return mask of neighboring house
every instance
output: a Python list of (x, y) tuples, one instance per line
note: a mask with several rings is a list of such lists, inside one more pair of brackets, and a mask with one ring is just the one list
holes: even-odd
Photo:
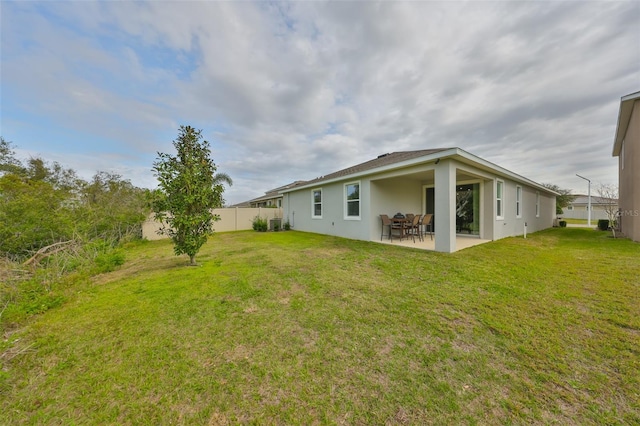
[(541, 185), (458, 148), (444, 148), (384, 154), (375, 159), (283, 190), (283, 216), (298, 230), (362, 240), (378, 241), (381, 234), (381, 214), (392, 216), (397, 212), (420, 214), (433, 213), (435, 226), (435, 251), (456, 252), (456, 233), (488, 240), (495, 240), (524, 233), (526, 224), (528, 233), (551, 227), (555, 218), (556, 194)]
[(244, 204), (248, 203), (250, 207), (256, 208), (257, 207), (282, 207), (282, 202), (283, 196), (280, 192), (284, 190), (299, 184), (303, 183), (303, 181), (296, 181), (289, 184), (267, 191), (263, 196), (250, 200)]
[[(611, 199), (591, 195), (591, 220), (596, 221), (600, 219), (609, 219), (609, 212), (615, 213), (618, 209), (618, 199)], [(564, 208), (561, 217), (572, 219), (588, 219), (588, 211), (589, 199), (588, 195), (575, 195), (574, 199), (568, 206)]]
[(619, 227), (622, 233), (633, 240), (640, 242), (640, 91), (621, 98), (619, 113), (613, 148), (613, 156), (619, 158), (619, 183), (618, 187), (619, 197)]

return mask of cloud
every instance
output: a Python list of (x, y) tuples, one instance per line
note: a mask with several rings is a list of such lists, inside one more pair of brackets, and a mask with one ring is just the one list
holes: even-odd
[[(107, 163), (87, 160), (92, 155), (110, 159), (111, 167), (119, 167), (123, 157), (138, 181), (148, 185), (154, 152), (168, 150), (180, 124), (190, 124), (203, 129), (220, 170), (229, 173), (236, 183), (225, 197), (233, 203), (261, 195), (266, 190), (299, 179), (310, 179), (391, 151), (457, 146), (530, 178), (569, 187), (583, 184), (572, 177), (578, 171), (610, 183), (616, 180), (615, 162), (610, 153), (620, 96), (637, 91), (640, 84), (639, 28), (640, 3), (628, 2), (206, 2), (104, 2), (2, 3), (3, 136), (32, 151), (84, 155), (83, 166), (104, 167)], [(33, 126), (48, 127), (48, 131), (24, 130)]]

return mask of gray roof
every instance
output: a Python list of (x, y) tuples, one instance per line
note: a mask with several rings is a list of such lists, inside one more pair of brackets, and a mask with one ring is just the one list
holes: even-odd
[(436, 149), (430, 149), (411, 151), (406, 151), (383, 154), (374, 159), (317, 178), (307, 181), (301, 181), (297, 186), (313, 184), (354, 174), (405, 161), (429, 155), (443, 151), (449, 150), (452, 148), (438, 148)]
[(282, 194), (279, 192), (286, 189), (306, 183), (305, 181), (298, 180), (280, 187), (268, 190), (264, 195), (250, 200), (246, 203), (250, 203), (277, 198), (282, 198)]
[(282, 189), (282, 193), (300, 190), (325, 182), (332, 182), (353, 176), (361, 176), (406, 165), (418, 164), (422, 161), (436, 161), (443, 157), (457, 156), (460, 161), (472, 164), (479, 168), (532, 186), (540, 190), (555, 195), (559, 194), (535, 182), (458, 148), (437, 148), (412, 151), (395, 152), (381, 155), (372, 160), (353, 166), (307, 181), (302, 181), (292, 186)]
[[(610, 204), (617, 204), (619, 200), (615, 199), (610, 199), (602, 197), (595, 196), (591, 195), (591, 201), (592, 205), (601, 204), (607, 205)], [(573, 205), (577, 204), (581, 204), (588, 205), (588, 195), (582, 195), (580, 194), (575, 196), (574, 200), (570, 203)]]

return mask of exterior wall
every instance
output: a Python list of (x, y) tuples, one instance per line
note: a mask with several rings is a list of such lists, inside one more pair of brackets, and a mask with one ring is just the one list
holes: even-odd
[[(422, 214), (422, 190), (425, 183), (433, 183), (433, 166), (422, 165), (397, 172), (376, 175), (355, 180), (346, 180), (329, 184), (322, 183), (318, 186), (284, 194), (283, 213), (284, 220), (288, 219), (293, 229), (310, 232), (368, 241), (380, 239), (381, 227), (380, 213), (391, 216), (399, 212), (406, 213)], [(344, 215), (344, 184), (355, 181), (360, 182), (360, 220), (345, 220)], [(312, 217), (312, 192), (316, 189), (322, 189), (323, 205), (323, 214), (321, 219)], [(423, 179), (416, 178), (415, 173), (424, 175)], [(409, 178), (406, 173), (415, 175)]]
[(434, 185), (434, 167), (432, 163), (413, 167), (398, 171), (377, 175), (371, 181), (371, 216), (369, 226), (369, 240), (379, 240), (382, 228), (380, 214), (387, 214), (390, 218), (397, 213), (408, 214), (406, 213), (420, 214), (424, 213), (423, 189), (425, 185)]
[[(369, 229), (368, 224), (371, 216), (370, 211), (369, 191), (370, 183), (368, 179), (350, 180), (329, 184), (321, 184), (316, 187), (299, 190), (285, 194), (283, 206), (283, 220), (288, 220), (293, 229), (309, 232), (362, 240), (369, 240)], [(360, 220), (345, 219), (344, 204), (344, 183), (360, 182)], [(322, 218), (312, 218), (312, 194), (315, 189), (322, 189)]]
[(496, 212), (495, 191), (496, 191), (494, 179), (488, 179), (483, 181), (481, 186), (482, 208), (481, 225), (482, 223), (481, 233), (480, 237), (484, 239), (495, 239), (496, 227), (497, 227)]
[[(258, 216), (268, 219), (272, 219), (278, 217), (282, 218), (282, 209), (274, 208), (239, 208), (230, 208), (214, 209), (213, 213), (220, 216), (220, 220), (214, 223), (213, 227), (215, 232), (223, 232), (243, 230), (248, 230), (252, 229), (253, 219)], [(153, 214), (142, 225), (142, 237), (149, 240), (158, 240), (168, 238), (166, 235), (158, 235), (157, 231), (160, 229), (160, 223), (153, 220)]]
[[(503, 199), (504, 209), (504, 219), (499, 219), (494, 215), (495, 221), (493, 239), (495, 240), (507, 237), (523, 235), (526, 223), (527, 229), (527, 233), (531, 233), (552, 227), (555, 216), (555, 196), (528, 186), (506, 179), (501, 179), (504, 183), (504, 195)], [(517, 217), (516, 212), (516, 186), (521, 186), (522, 190), (522, 213), (521, 217)], [(539, 217), (536, 217), (536, 193), (540, 193), (540, 212)], [(495, 196), (491, 199), (495, 205)]]
[(635, 100), (631, 118), (626, 133), (623, 144), (623, 150), (624, 154), (619, 156), (619, 206), (621, 213), (620, 219), (622, 232), (628, 237), (635, 241), (640, 242), (640, 100)]
[(420, 214), (423, 212), (422, 201), (422, 191), (423, 185), (422, 181), (408, 179), (404, 176), (391, 179), (377, 180), (371, 183), (372, 194), (371, 195), (371, 203), (372, 219), (370, 223), (369, 236), (369, 240), (379, 239), (381, 234), (382, 229), (380, 214), (386, 214), (391, 218), (397, 213), (408, 214), (406, 213)]

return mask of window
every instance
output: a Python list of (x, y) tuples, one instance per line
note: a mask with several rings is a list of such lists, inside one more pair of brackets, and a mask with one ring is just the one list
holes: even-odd
[(345, 185), (345, 219), (360, 219), (360, 183), (359, 182), (355, 183), (350, 183)]
[(540, 193), (538, 192), (536, 192), (536, 198), (535, 213), (536, 217), (539, 217), (540, 215)]
[(312, 192), (312, 218), (316, 218), (321, 219), (322, 217), (322, 189), (313, 189)]
[(522, 187), (520, 186), (516, 186), (516, 217), (521, 219), (522, 215)]
[(496, 184), (496, 215), (497, 219), (504, 219), (503, 210), (503, 203), (504, 199), (503, 196), (504, 182), (497, 179)]

